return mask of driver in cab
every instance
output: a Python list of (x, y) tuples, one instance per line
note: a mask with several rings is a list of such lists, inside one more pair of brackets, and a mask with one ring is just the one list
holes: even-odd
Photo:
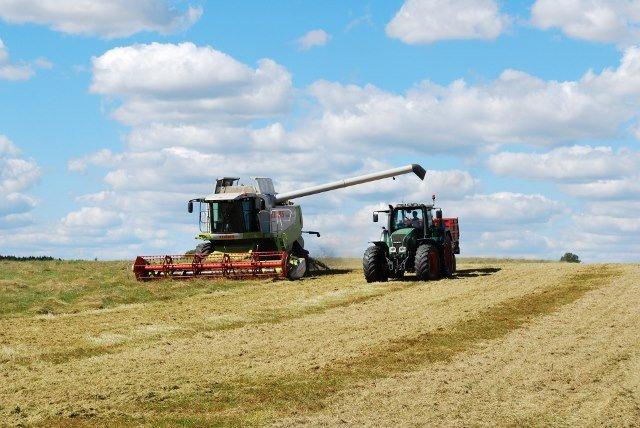
[(422, 224), (422, 219), (418, 217), (418, 212), (416, 211), (412, 211), (412, 217), (410, 218), (405, 218), (403, 221), (403, 227), (406, 227), (421, 228), (423, 223)]
[(423, 223), (421, 218), (418, 218), (418, 213), (417, 211), (413, 211), (412, 213), (412, 217), (410, 221), (410, 226), (416, 228), (422, 228)]

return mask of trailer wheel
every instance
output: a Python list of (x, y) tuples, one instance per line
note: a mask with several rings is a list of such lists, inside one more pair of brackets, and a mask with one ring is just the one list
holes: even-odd
[(440, 274), (440, 258), (436, 247), (428, 244), (421, 244), (416, 251), (415, 261), (416, 277), (421, 280), (434, 280), (439, 278)]
[(442, 277), (452, 277), (456, 269), (455, 262), (455, 255), (453, 251), (452, 241), (448, 235), (445, 239), (444, 245), (442, 247)]
[(369, 247), (365, 252), (363, 258), (363, 270), (365, 278), (368, 283), (373, 282), (387, 282), (389, 275), (385, 252), (383, 248), (375, 245)]

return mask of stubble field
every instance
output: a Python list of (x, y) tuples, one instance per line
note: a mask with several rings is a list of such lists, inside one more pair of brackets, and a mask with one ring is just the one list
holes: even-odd
[(0, 262), (0, 421), (7, 425), (80, 426), (108, 425), (187, 426), (234, 425), (409, 425), (599, 425), (634, 426), (640, 425), (640, 265), (620, 264), (585, 265), (470, 259), (461, 261), (456, 277), (433, 282), (401, 281), (366, 285), (357, 260), (332, 260), (333, 272), (297, 281), (167, 281), (135, 283), (127, 262)]

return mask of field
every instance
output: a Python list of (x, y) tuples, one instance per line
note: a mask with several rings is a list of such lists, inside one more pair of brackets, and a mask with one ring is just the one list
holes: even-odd
[(415, 425), (595, 425), (640, 426), (640, 266), (615, 264), (584, 265), (495, 260), (469, 259), (459, 262), (457, 277), (433, 282), (395, 281), (379, 284), (365, 284), (357, 260), (332, 260), (333, 272), (299, 281), (169, 281), (135, 283), (127, 262), (0, 262), (0, 420), (9, 425), (80, 426), (106, 425), (187, 426), (218, 425)]

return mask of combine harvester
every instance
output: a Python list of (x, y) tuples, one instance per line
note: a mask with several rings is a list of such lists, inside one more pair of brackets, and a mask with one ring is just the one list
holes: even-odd
[(214, 194), (188, 201), (188, 213), (194, 212), (194, 202), (199, 203), (200, 234), (195, 237), (206, 242), (197, 246), (195, 254), (156, 256), (138, 256), (133, 265), (133, 271), (137, 280), (147, 280), (161, 278), (218, 277), (233, 278), (249, 278), (270, 277), (296, 279), (301, 277), (311, 268), (326, 267), (316, 260), (312, 259), (304, 248), (303, 232), (320, 236), (319, 232), (303, 231), (302, 211), (300, 206), (289, 201), (293, 199), (414, 172), (423, 181), (426, 172), (420, 165), (413, 164), (405, 166), (290, 192), (276, 194), (271, 178), (256, 178), (253, 186), (239, 185), (239, 178), (226, 177), (217, 180)]

